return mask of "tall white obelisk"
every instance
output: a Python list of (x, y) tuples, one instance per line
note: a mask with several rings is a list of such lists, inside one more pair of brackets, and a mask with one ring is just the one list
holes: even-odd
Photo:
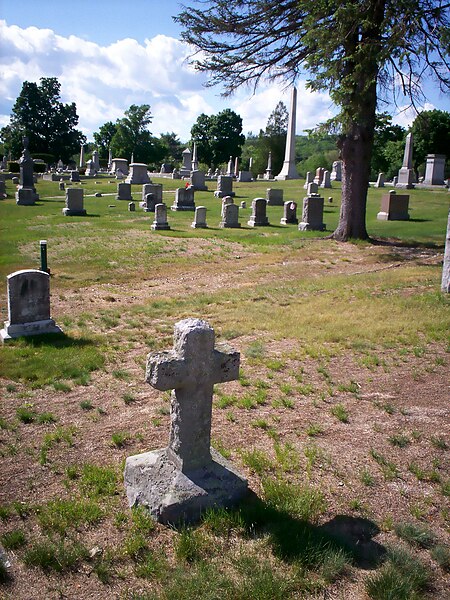
[(285, 159), (281, 171), (275, 178), (275, 180), (299, 179), (300, 178), (297, 171), (295, 163), (295, 140), (296, 118), (297, 90), (293, 86), (291, 94), (291, 104), (289, 116), (287, 136), (286, 140)]

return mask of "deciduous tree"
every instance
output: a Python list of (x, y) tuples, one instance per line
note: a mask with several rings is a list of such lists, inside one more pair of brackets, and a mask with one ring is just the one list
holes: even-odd
[(230, 156), (236, 157), (240, 157), (242, 152), (242, 147), (245, 141), (245, 137), (242, 133), (242, 118), (236, 113), (230, 109), (225, 109), (216, 115), (208, 116), (203, 113), (199, 116), (196, 122), (191, 129), (191, 141), (197, 143), (197, 147), (198, 157), (201, 162), (217, 166), (228, 161)]
[(197, 7), (185, 8), (176, 19), (183, 28), (182, 38), (200, 51), (193, 61), (196, 68), (210, 73), (209, 85), (222, 84), (227, 95), (243, 84), (257, 85), (263, 80), (281, 78), (286, 83), (293, 83), (305, 72), (309, 74), (308, 86), (313, 90), (327, 90), (340, 111), (333, 125), (339, 134), (338, 144), (343, 164), (342, 200), (339, 223), (333, 235), (337, 239), (366, 238), (366, 204), (378, 98), (381, 89), (391, 89), (399, 81), (403, 92), (414, 99), (419, 92), (418, 85), (426, 72), (435, 77), (442, 89), (450, 88), (449, 61), (449, 3), (442, 0), (344, 0), (340, 2), (325, 0), (208, 0)]
[(74, 127), (78, 124), (78, 117), (75, 103), (63, 104), (60, 100), (61, 86), (56, 77), (41, 78), (39, 83), (24, 81), (21, 91), (13, 107), (9, 125), (3, 128), (0, 134), (7, 152), (11, 151), (12, 156), (16, 158), (20, 156), (23, 147), (22, 139), (26, 135), (29, 139), (29, 149), (32, 154), (52, 154), (55, 160), (61, 159), (66, 163), (79, 150), (80, 144), (86, 141), (85, 135)]

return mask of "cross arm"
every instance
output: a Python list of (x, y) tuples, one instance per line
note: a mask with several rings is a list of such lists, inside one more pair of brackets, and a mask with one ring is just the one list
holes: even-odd
[(228, 345), (218, 345), (214, 350), (213, 358), (214, 362), (214, 383), (220, 383), (235, 380), (239, 378), (240, 353), (231, 349)]
[(182, 387), (186, 380), (187, 372), (185, 361), (180, 359), (171, 351), (167, 352), (151, 353), (147, 356), (147, 363), (145, 380), (153, 387), (161, 391), (176, 389)]

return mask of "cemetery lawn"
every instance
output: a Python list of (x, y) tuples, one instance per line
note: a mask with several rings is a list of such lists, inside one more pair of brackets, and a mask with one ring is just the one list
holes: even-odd
[[(38, 182), (39, 203), (33, 207), (15, 206), (11, 181), (7, 182), (8, 199), (0, 201), (1, 255), (1, 321), (7, 320), (5, 275), (22, 268), (39, 268), (39, 239), (48, 239), (48, 263), (51, 270), (52, 316), (66, 335), (17, 340), (0, 348), (0, 544), (12, 566), (6, 569), (0, 559), (0, 598), (146, 599), (268, 599), (307, 598), (384, 599), (445, 598), (450, 583), (449, 510), (450, 481), (449, 462), (450, 300), (439, 293), (449, 197), (445, 190), (411, 190), (409, 222), (375, 220), (383, 190), (369, 189), (367, 229), (378, 242), (339, 243), (326, 239), (338, 222), (340, 189), (324, 190), (326, 232), (299, 232), (295, 225), (281, 226), (282, 207), (268, 207), (269, 228), (247, 228), (252, 198), (265, 196), (266, 182), (235, 184), (236, 202), (246, 200), (247, 208), (240, 211), (241, 230), (220, 230), (220, 203), (211, 192), (196, 192), (196, 205), (207, 206), (208, 230), (191, 229), (193, 213), (167, 212), (171, 231), (150, 231), (153, 214), (127, 211), (127, 203), (115, 200), (116, 182), (103, 178), (84, 182), (86, 217), (62, 217), (64, 199), (57, 182)], [(214, 386), (212, 443), (248, 478), (253, 496), (234, 510), (207, 513), (199, 525), (169, 528), (154, 523), (144, 512), (128, 510), (122, 476), (125, 457), (167, 445), (170, 397), (144, 383), (146, 353), (171, 348), (174, 322), (190, 316), (204, 318), (215, 328), (217, 339), (242, 352), (240, 380)], [(285, 200), (297, 200), (300, 215), (304, 181), (269, 183), (284, 190)], [(171, 206), (177, 181), (154, 179), (163, 184), (165, 204)], [(141, 186), (132, 186), (137, 205)]]

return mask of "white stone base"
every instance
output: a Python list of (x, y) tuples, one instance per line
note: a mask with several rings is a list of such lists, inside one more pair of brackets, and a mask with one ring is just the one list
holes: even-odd
[(155, 451), (129, 457), (126, 460), (124, 478), (129, 507), (141, 505), (146, 508), (154, 519), (162, 523), (184, 523), (196, 521), (208, 508), (233, 506), (247, 493), (248, 487), (247, 480), (237, 473), (228, 461), (211, 447), (212, 460), (206, 465), (194, 471), (182, 472), (173, 462), (165, 449)]
[(41, 335), (42, 334), (53, 333), (62, 334), (63, 332), (60, 327), (56, 325), (54, 319), (46, 319), (48, 320), (36, 321), (27, 323), (11, 324), (8, 320), (4, 324), (4, 328), (0, 332), (0, 337), (2, 342), (6, 342), (9, 340), (25, 336)]

